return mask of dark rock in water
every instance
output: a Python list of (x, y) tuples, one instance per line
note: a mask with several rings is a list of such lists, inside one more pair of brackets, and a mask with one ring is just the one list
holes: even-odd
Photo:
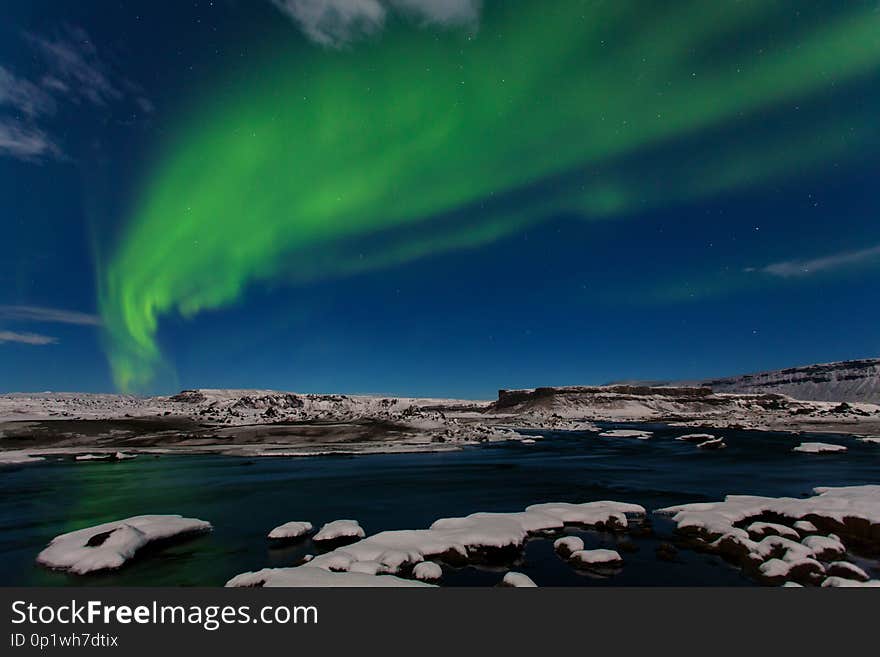
[(627, 538), (621, 538), (617, 543), (617, 548), (624, 552), (633, 553), (639, 551), (639, 547), (631, 540)]
[(677, 558), (678, 550), (675, 546), (667, 542), (663, 542), (656, 548), (655, 552), (658, 559), (665, 561), (673, 561)]

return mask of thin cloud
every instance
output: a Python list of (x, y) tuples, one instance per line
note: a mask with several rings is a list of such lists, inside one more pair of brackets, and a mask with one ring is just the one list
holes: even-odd
[(864, 249), (839, 252), (812, 259), (784, 261), (768, 265), (760, 270), (764, 273), (784, 278), (803, 277), (818, 273), (836, 270), (841, 268), (867, 265), (880, 260), (880, 244)]
[(64, 152), (45, 125), (48, 120), (66, 105), (82, 106), (87, 105), (106, 110), (114, 104), (129, 102), (143, 114), (151, 114), (154, 110), (152, 103), (145, 95), (142, 88), (110, 67), (102, 57), (88, 35), (82, 28), (69, 26), (50, 36), (26, 33), (23, 37), (44, 69), (32, 80), (21, 77), (7, 67), (0, 66), (0, 110), (6, 109), (9, 115), (0, 116), (0, 154), (31, 162), (64, 158)]
[(101, 319), (96, 315), (75, 311), (36, 306), (14, 305), (0, 305), (0, 319), (4, 320), (46, 323), (58, 323), (89, 326), (101, 326)]
[(343, 47), (355, 40), (381, 31), (390, 13), (395, 12), (423, 24), (445, 27), (475, 27), (478, 22), (482, 0), (270, 0), (274, 6), (296, 23), (309, 39), (323, 46), (337, 48)]
[(0, 155), (6, 155), (26, 161), (39, 161), (51, 157), (60, 158), (62, 153), (60, 148), (45, 131), (13, 120), (0, 120)]
[(54, 344), (58, 343), (58, 339), (54, 337), (32, 333), (24, 333), (9, 331), (0, 331), (0, 344), (7, 343), (15, 343), (39, 346)]
[(56, 103), (53, 97), (45, 90), (38, 85), (17, 76), (5, 67), (0, 66), (0, 106), (8, 107), (31, 118), (53, 114), (56, 110)]

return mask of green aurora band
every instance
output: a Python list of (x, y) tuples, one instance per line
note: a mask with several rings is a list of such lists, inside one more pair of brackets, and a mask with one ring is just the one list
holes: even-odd
[(156, 339), (160, 317), (175, 312), (187, 317), (235, 302), (254, 282), (283, 280), (295, 283), (388, 266), (445, 250), (477, 246), (501, 238), (525, 224), (568, 213), (587, 219), (631, 215), (654, 206), (691, 200), (802, 173), (835, 159), (856, 157), (876, 135), (876, 105), (835, 103), (836, 94), (869, 85), (880, 64), (880, 16), (874, 3), (846, 3), (796, 12), (804, 3), (743, 0), (736, 2), (538, 2), (486, 2), (478, 32), (437, 31), (395, 21), (381, 36), (335, 52), (297, 41), (270, 50), (257, 74), (234, 76), (201, 98), (165, 145), (108, 260), (99, 266), (99, 303), (106, 329), (106, 345), (116, 384), (123, 390), (147, 390), (167, 366)]

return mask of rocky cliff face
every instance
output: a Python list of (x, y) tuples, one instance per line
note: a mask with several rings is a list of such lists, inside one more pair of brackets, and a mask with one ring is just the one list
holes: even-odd
[(880, 403), (880, 359), (864, 359), (820, 364), (698, 382), (700, 386), (711, 388), (715, 393), (772, 393), (783, 394), (800, 400)]

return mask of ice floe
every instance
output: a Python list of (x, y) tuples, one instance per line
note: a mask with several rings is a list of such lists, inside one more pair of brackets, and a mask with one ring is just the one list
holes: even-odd
[(726, 448), (726, 444), (723, 438), (714, 438), (697, 444), (697, 448), (712, 450), (722, 449)]
[(151, 542), (169, 539), (211, 531), (211, 524), (206, 521), (174, 515), (143, 515), (86, 528), (57, 536), (37, 557), (37, 563), (50, 568), (65, 570), (79, 575), (101, 570), (119, 568), (134, 556), (136, 552)]
[(313, 530), (313, 526), (310, 522), (304, 521), (290, 521), (272, 529), (268, 534), (268, 538), (277, 540), (288, 539), (297, 539), (305, 536)]
[(792, 449), (793, 452), (810, 453), (816, 454), (821, 453), (843, 452), (848, 450), (846, 446), (819, 442), (803, 442)]

